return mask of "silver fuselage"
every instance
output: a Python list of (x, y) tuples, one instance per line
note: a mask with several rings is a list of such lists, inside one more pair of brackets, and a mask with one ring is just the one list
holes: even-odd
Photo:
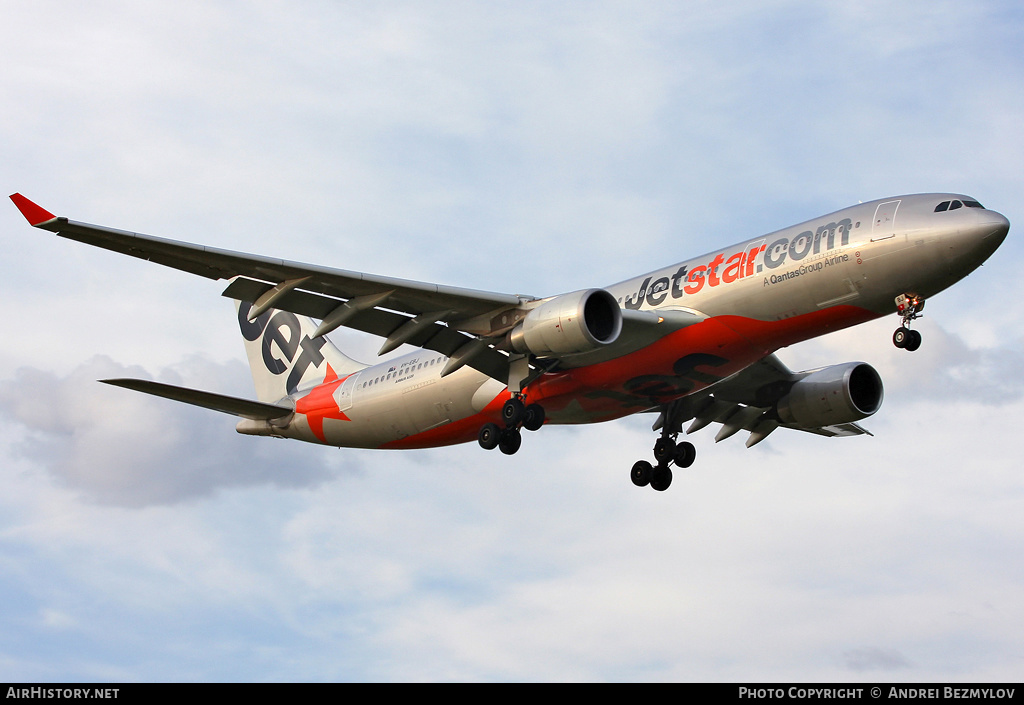
[[(895, 312), (894, 298), (903, 293), (929, 298), (969, 274), (993, 253), (1008, 233), (1008, 219), (993, 211), (968, 205), (936, 212), (942, 202), (975, 203), (971, 198), (956, 194), (921, 194), (884, 199), (857, 205), (605, 287), (625, 310), (694, 313), (703, 322), (639, 344), (636, 350), (611, 360), (581, 355), (542, 377), (527, 388), (528, 400), (544, 405), (549, 423), (579, 423), (612, 419), (650, 408), (651, 385), (688, 395), (735, 373), (781, 347)], [(413, 448), (472, 441), (483, 422), (497, 420), (501, 405), (509, 395), (505, 385), (467, 366), (443, 378), (444, 355), (421, 350), (368, 367), (334, 383), (331, 395), (339, 413), (316, 420), (318, 433), (311, 431), (307, 415), (298, 413), (274, 434), (338, 446)], [(688, 384), (672, 386), (686, 360), (712, 355), (717, 363), (699, 374), (684, 369)], [(290, 400), (296, 403), (313, 390), (301, 390)]]

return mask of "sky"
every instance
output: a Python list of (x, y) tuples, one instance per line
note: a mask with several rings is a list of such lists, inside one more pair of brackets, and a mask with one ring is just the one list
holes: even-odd
[[(1016, 224), (1024, 222), (1024, 11), (1017, 2), (611, 2), (0, 2), (0, 181), (60, 216), (149, 234), (334, 267), (499, 292), (546, 296), (611, 283), (857, 203), (907, 193), (949, 191), (970, 194), (1014, 223), (1004, 245), (973, 275), (928, 302), (915, 354), (891, 346), (896, 315), (779, 351), (793, 370), (863, 359), (883, 375), (885, 404), (865, 425), (875, 435), (834, 440), (782, 429), (750, 450), (740, 436), (715, 444), (713, 427), (693, 434), (698, 460), (663, 493), (633, 488), (627, 473), (655, 442), (649, 416), (530, 433), (512, 458), (466, 446), (407, 452), (342, 450), (235, 434), (235, 418), (95, 383), (100, 377), (139, 376), (243, 397), (254, 395), (231, 303), (215, 282), (58, 238), (29, 227), (13, 205), (0, 209), (0, 295), (6, 304), (0, 361), (0, 681), (858, 681), (1019, 681), (1024, 667), (1024, 491), (1017, 434), (1024, 416), (1024, 287), (1015, 267), (1024, 254)], [(341, 329), (330, 337), (354, 358), (372, 362), (381, 340)]]

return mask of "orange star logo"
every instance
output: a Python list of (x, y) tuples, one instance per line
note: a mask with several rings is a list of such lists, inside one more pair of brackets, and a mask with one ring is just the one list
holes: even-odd
[(303, 397), (296, 401), (295, 411), (306, 416), (308, 425), (315, 436), (322, 442), (326, 442), (323, 426), (325, 419), (350, 420), (339, 408), (333, 396), (334, 392), (347, 378), (339, 378), (328, 362), (327, 371), (323, 383), (313, 388)]

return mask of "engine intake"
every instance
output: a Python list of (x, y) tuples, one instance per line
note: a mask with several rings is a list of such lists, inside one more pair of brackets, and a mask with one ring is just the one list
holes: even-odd
[(785, 423), (810, 428), (855, 422), (873, 414), (880, 408), (883, 397), (883, 386), (880, 376), (874, 368), (864, 362), (851, 362), (818, 369), (794, 383), (790, 390), (777, 404), (778, 417)]
[(540, 357), (584, 352), (615, 342), (622, 329), (622, 314), (617, 302), (610, 293), (602, 289), (590, 289), (553, 297), (532, 310), (527, 315), (510, 333), (510, 341), (512, 349), (521, 353), (531, 353)]

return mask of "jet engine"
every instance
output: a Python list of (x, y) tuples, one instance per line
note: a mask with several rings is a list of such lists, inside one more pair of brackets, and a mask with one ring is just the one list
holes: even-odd
[(622, 314), (617, 302), (610, 293), (602, 289), (590, 289), (557, 296), (547, 300), (529, 312), (526, 316), (510, 333), (510, 345), (516, 352), (533, 354), (542, 357), (584, 352), (612, 343), (617, 339), (622, 329)]
[(880, 377), (874, 368), (864, 362), (852, 362), (826, 367), (812, 371), (792, 385), (788, 393), (777, 402), (778, 417), (785, 423), (810, 428), (855, 422), (873, 414), (880, 408), (883, 397), (883, 385)]

